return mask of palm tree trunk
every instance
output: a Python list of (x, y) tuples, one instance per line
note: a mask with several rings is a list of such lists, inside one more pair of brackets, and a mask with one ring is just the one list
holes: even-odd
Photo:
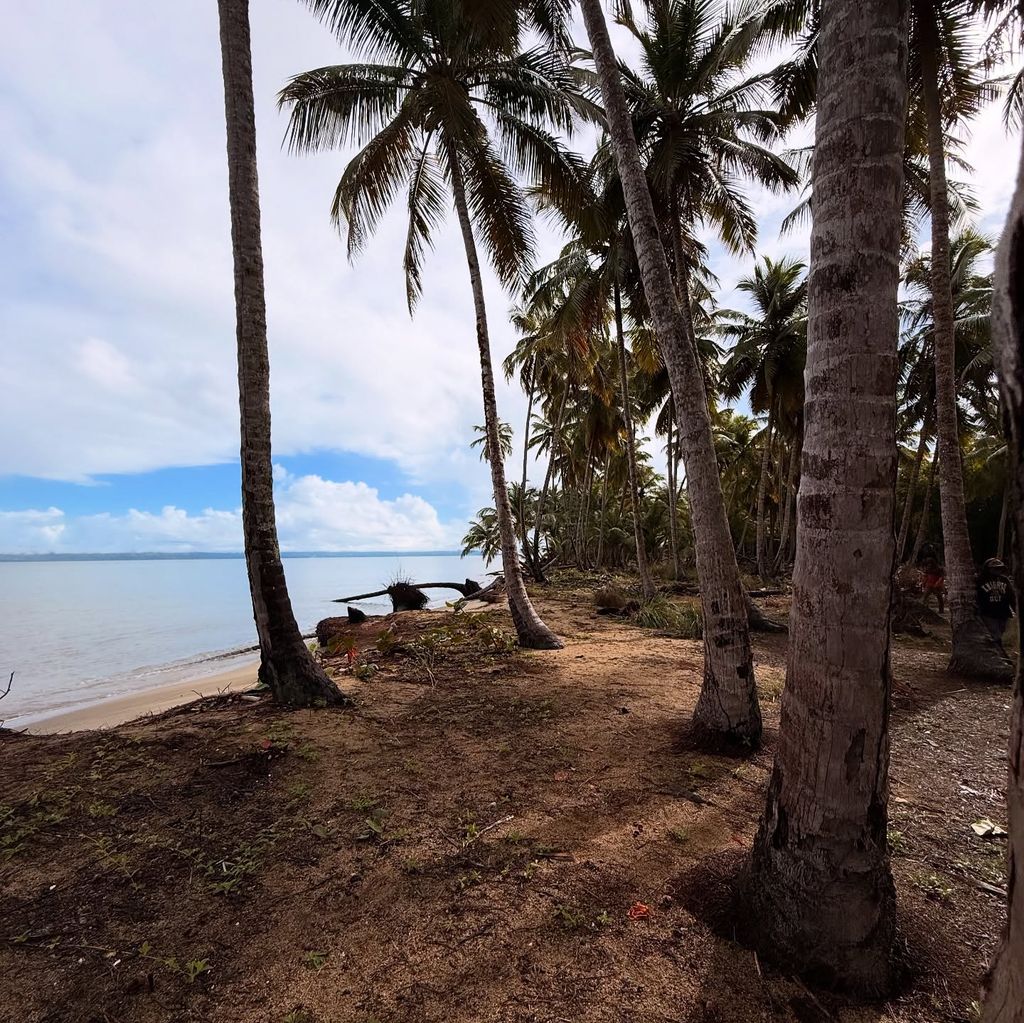
[(549, 457), (544, 480), (537, 504), (532, 543), (532, 554), (534, 566), (534, 579), (542, 584), (545, 580), (539, 546), (543, 516), (554, 472), (557, 439), (560, 433), (571, 383), (567, 379), (563, 390), (549, 447)]
[(801, 444), (802, 440), (801, 431), (798, 424), (793, 436), (790, 455), (783, 521), (778, 550), (774, 568), (776, 574), (780, 571), (785, 561), (789, 548), (792, 520), (792, 509), (796, 502), (797, 484), (801, 454)]
[(924, 502), (919, 520), (918, 527), (915, 537), (915, 542), (909, 560), (910, 564), (915, 564), (926, 537), (932, 502), (932, 498), (939, 460), (938, 453), (936, 449), (929, 471), (928, 483), (926, 489)]
[(934, 330), (937, 427), (937, 450), (941, 459), (939, 483), (948, 602), (952, 629), (952, 652), (948, 670), (966, 675), (1008, 682), (1013, 676), (1012, 664), (978, 618), (975, 593), (975, 569), (967, 523), (962, 465), (957, 422), (954, 315), (951, 282), (948, 190), (945, 170), (944, 131), (938, 69), (939, 42), (931, 3), (920, 16), (922, 82), (928, 141), (931, 209), (931, 282)]
[(909, 526), (914, 504), (915, 494), (921, 466), (924, 454), (927, 449), (927, 434), (922, 423), (921, 436), (908, 483), (904, 508), (897, 540), (896, 553), (897, 565), (902, 564), (904, 551), (909, 530)]
[(501, 539), (503, 571), (510, 609), (520, 645), (534, 649), (559, 649), (563, 644), (542, 621), (532, 605), (524, 583), (517, 552), (499, 437), (495, 390), (482, 278), (466, 196), (462, 169), (455, 146), (449, 143), (447, 147), (448, 167), (465, 248), (473, 294), (481, 372), (485, 425), (496, 512)]
[(997, 551), (997, 557), (1002, 560), (1005, 556), (1009, 505), (1009, 483), (1004, 485), (1004, 492), (1002, 501), (1000, 518), (998, 530)]
[(812, 185), (815, 197), (809, 278), (804, 461), (798, 504), (798, 538), (786, 687), (782, 700), (779, 742), (764, 815), (754, 847), (748, 893), (764, 951), (803, 972), (870, 998), (887, 992), (893, 979), (891, 955), (895, 931), (895, 894), (887, 856), (888, 728), (890, 705), (890, 610), (895, 547), (895, 407), (902, 172), (907, 91), (905, 72), (907, 30), (906, 7), (886, 0), (837, 0), (822, 7), (819, 49), (820, 71)]
[[(1012, 562), (1017, 593), (1024, 594), (1024, 361), (1024, 322), (1019, 299), (1024, 290), (1024, 154), (1005, 232), (997, 253), (993, 310), (993, 340), (994, 358), (1000, 379), (1002, 403), (1006, 413), (1008, 448), (1008, 486), (1011, 491), (1013, 548)], [(1024, 663), (1018, 661), (1011, 724), (1007, 797), (1009, 819), (1008, 916), (1003, 942), (987, 978), (983, 1014), (983, 1023), (1024, 1023), (1024, 672)]]
[(530, 549), (526, 521), (526, 493), (528, 477), (528, 465), (530, 434), (532, 415), (536, 389), (536, 360), (531, 360), (529, 372), (528, 397), (528, 405), (524, 430), (522, 469), (519, 516), (520, 540), (524, 558), (532, 575), (536, 578), (537, 574), (537, 568)]
[(596, 442), (592, 439), (589, 447), (585, 472), (576, 532), (577, 559), (580, 568), (585, 570), (588, 566), (587, 562), (586, 525), (589, 519), (591, 491), (592, 487), (594, 462), (592, 453)]
[(604, 549), (606, 526), (608, 480), (611, 453), (610, 449), (606, 451), (602, 484), (601, 507), (599, 536), (596, 561), (598, 570), (602, 568), (604, 563)]
[(633, 518), (637, 562), (644, 601), (652, 599), (656, 592), (649, 568), (643, 532), (635, 446), (636, 442), (632, 415), (627, 368), (620, 290), (617, 280), (613, 286), (614, 309), (623, 418), (626, 430), (628, 481)]
[(756, 545), (756, 555), (758, 574), (763, 582), (768, 580), (765, 544), (765, 518), (766, 496), (775, 413), (775, 403), (770, 398), (767, 420), (764, 433), (757, 498)]
[(673, 432), (674, 407), (671, 406), (672, 399), (670, 398), (670, 414), (667, 429), (667, 437), (666, 446), (670, 541), (672, 546), (672, 552), (673, 580), (678, 580), (681, 574), (680, 570), (678, 528), (678, 499), (676, 461)]
[(754, 675), (744, 595), (726, 514), (701, 371), (674, 290), (649, 191), (600, 1), (581, 0), (581, 7), (595, 61), (644, 288), (675, 401), (679, 443), (685, 467), (696, 552), (696, 564), (704, 611), (704, 679), (693, 717), (696, 727), (723, 738), (755, 744), (760, 741), (762, 726)]
[(277, 535), (272, 472), (269, 366), (252, 80), (248, 0), (218, 0), (224, 85), (234, 278), (241, 441), (242, 516), (246, 563), (260, 652), (259, 679), (267, 685), (278, 702), (292, 706), (338, 705), (347, 701), (314, 660), (301, 635), (290, 603)]

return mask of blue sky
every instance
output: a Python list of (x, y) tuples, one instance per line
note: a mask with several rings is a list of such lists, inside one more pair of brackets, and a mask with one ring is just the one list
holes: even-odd
[[(50, 0), (7, 10), (0, 48), (0, 344), (0, 551), (239, 550), (236, 379), (221, 80), (215, 4), (202, 0), (155, 6), (130, 0)], [(400, 264), (404, 236), (401, 209), (388, 218), (354, 266), (327, 217), (343, 154), (296, 159), (280, 149), (284, 123), (274, 96), (291, 73), (343, 59), (334, 40), (299, 4), (285, 0), (252, 0), (253, 51), (271, 351), (275, 457), (282, 544), (286, 549), (435, 549), (456, 546), (468, 516), (490, 502), (488, 473), (468, 445), (482, 416), (470, 294), (461, 242), (452, 222), (440, 236), (427, 266), (424, 298), (413, 321), (406, 311)], [(977, 121), (969, 153), (988, 230), (998, 228), (1011, 188), (1017, 153), (992, 109)], [(761, 225), (760, 252), (804, 256), (807, 235), (778, 238), (778, 224), (795, 200), (754, 192)], [(507, 318), (508, 300), (491, 276), (486, 283), (496, 363), (515, 343)], [(722, 279), (722, 304), (735, 305), (734, 281), (751, 267), (712, 244), (712, 266)], [(499, 410), (520, 436), (526, 399), (501, 382)], [(559, 239), (539, 231), (539, 257), (553, 256)]]

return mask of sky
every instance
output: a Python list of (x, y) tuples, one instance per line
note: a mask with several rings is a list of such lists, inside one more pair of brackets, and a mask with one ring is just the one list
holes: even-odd
[[(0, 311), (0, 553), (239, 550), (241, 545), (234, 317), (217, 7), (208, 0), (179, 0), (174, 5), (140, 4), (133, 0), (41, 0), (8, 7), (0, 47)], [(345, 152), (295, 158), (281, 147), (286, 117), (276, 109), (275, 95), (291, 74), (345, 59), (335, 39), (295, 0), (252, 0), (253, 57), (271, 362), (274, 461), (280, 535), (284, 550), (429, 550), (457, 548), (469, 517), (491, 502), (489, 473), (469, 445), (483, 416), (468, 271), (453, 216), (427, 259), (423, 300), (410, 320), (401, 269), (404, 228), (400, 204), (353, 264), (328, 216)], [(1018, 145), (1007, 139), (995, 106), (976, 120), (967, 150), (986, 231), (997, 233), (1012, 191)], [(777, 227), (796, 199), (750, 190), (761, 225), (758, 253), (806, 257), (808, 229), (780, 238)], [(490, 273), (485, 281), (495, 364), (514, 346), (506, 295)], [(752, 267), (752, 257), (733, 258), (708, 237), (723, 306), (741, 304), (734, 283)], [(520, 441), (527, 403), (518, 388), (499, 380), (498, 409)], [(541, 226), (537, 256), (552, 258), (560, 240)]]

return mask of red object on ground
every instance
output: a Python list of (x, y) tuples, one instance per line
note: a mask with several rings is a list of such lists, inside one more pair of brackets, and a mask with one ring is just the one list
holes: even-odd
[(635, 902), (629, 909), (627, 913), (628, 917), (635, 920), (640, 919), (648, 919), (651, 915), (651, 909), (647, 904), (640, 902)]

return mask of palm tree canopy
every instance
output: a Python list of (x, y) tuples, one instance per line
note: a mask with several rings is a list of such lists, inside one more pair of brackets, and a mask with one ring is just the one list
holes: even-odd
[(358, 147), (335, 191), (331, 214), (337, 225), (347, 224), (349, 254), (354, 256), (377, 227), (384, 213), (405, 191), (409, 216), (404, 261), (408, 305), (412, 311), (421, 292), (423, 259), (447, 212), (454, 159), (464, 178), (474, 229), (501, 281), (510, 288), (522, 283), (532, 259), (534, 240), (528, 200), (516, 177), (527, 177), (556, 195), (571, 187), (582, 164), (562, 143), (579, 116), (597, 117), (596, 108), (578, 92), (574, 72), (558, 47), (521, 48), (521, 41), (533, 27), (556, 39), (564, 36), (565, 1), (539, 0), (530, 5), (480, 0), (304, 0), (315, 15), (367, 62), (318, 68), (292, 78), (279, 95), (279, 104), (290, 111), (286, 139), (293, 152), (310, 152), (352, 145)]

